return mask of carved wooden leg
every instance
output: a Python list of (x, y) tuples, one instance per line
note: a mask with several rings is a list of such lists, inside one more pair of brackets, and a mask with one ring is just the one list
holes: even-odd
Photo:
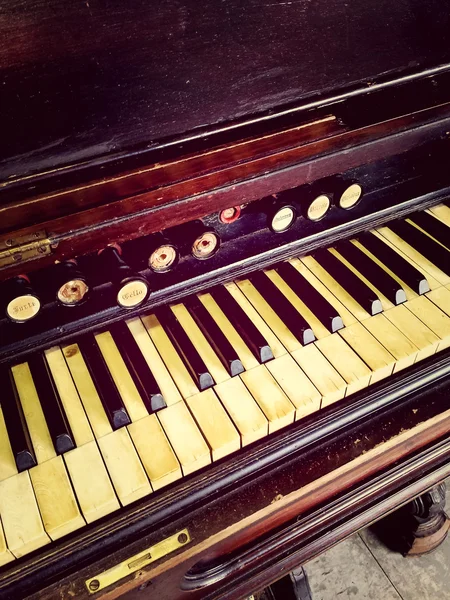
[(405, 556), (418, 555), (432, 551), (440, 545), (446, 538), (450, 523), (445, 511), (445, 482), (428, 491), (400, 509), (375, 524), (373, 529), (381, 541), (387, 545), (392, 550), (400, 552)]

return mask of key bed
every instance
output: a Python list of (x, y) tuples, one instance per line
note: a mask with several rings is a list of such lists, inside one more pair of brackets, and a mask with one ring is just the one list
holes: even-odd
[(206, 291), (145, 316), (128, 319), (103, 331), (84, 335), (61, 347), (54, 347), (0, 370), (0, 383), (3, 390), (0, 414), (0, 565), (20, 557), (157, 490), (261, 438), (450, 346), (450, 278), (442, 268), (446, 254), (442, 232), (450, 228), (450, 210), (443, 204), (405, 222), (390, 224), (309, 256), (292, 259), (274, 267)]

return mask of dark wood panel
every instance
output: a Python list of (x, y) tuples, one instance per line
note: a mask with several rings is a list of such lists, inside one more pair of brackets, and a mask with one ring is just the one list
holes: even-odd
[[(433, 168), (441, 166), (442, 151), (448, 142), (446, 138), (448, 128), (450, 104), (449, 103), (351, 131), (340, 131), (323, 139), (271, 153), (203, 174), (170, 184), (173, 163), (169, 163), (167, 175), (162, 167), (161, 177), (168, 177), (166, 186), (95, 207), (34, 225), (14, 232), (14, 237), (32, 234), (44, 228), (51, 241), (53, 252), (27, 264), (17, 263), (2, 269), (3, 278), (28, 269), (32, 270), (52, 263), (56, 259), (72, 258), (102, 248), (108, 243), (126, 241), (195, 219), (231, 206), (248, 202), (363, 165), (408, 152), (428, 144), (430, 153), (436, 153)], [(201, 165), (206, 171), (209, 157), (207, 152), (194, 161), (194, 169)], [(83, 192), (95, 194), (98, 187), (95, 183)], [(6, 242), (10, 235), (4, 233), (0, 239)], [(4, 208), (4, 217), (8, 220), (8, 208)], [(428, 163), (419, 165), (421, 169), (429, 167)], [(62, 202), (68, 202), (63, 193)]]
[(15, 190), (5, 186), (7, 202), (0, 202), (0, 232), (11, 231), (33, 224), (68, 215), (72, 215), (103, 204), (111, 204), (115, 201), (135, 195), (141, 192), (153, 190), (210, 174), (234, 167), (242, 172), (243, 165), (258, 160), (263, 162), (267, 168), (276, 159), (272, 155), (279, 155), (290, 148), (303, 147), (306, 154), (310, 153), (315, 148), (314, 144), (331, 136), (343, 132), (347, 129), (332, 115), (277, 132), (271, 132), (197, 153), (188, 153), (176, 159), (152, 163), (131, 171), (124, 170), (110, 178), (99, 178), (102, 169), (97, 169), (94, 180), (89, 180), (66, 189), (52, 189), (50, 193), (43, 195), (36, 195), (32, 192), (21, 200), (11, 199)]
[(2, 123), (0, 154), (0, 179), (5, 180), (132, 149), (143, 149), (189, 132), (199, 132), (207, 126), (223, 123), (356, 87), (367, 88), (367, 84), (446, 63), (450, 60), (448, 37), (450, 15), (447, 4), (439, 0), (350, 0), (344, 4), (339, 0), (293, 0), (232, 0), (212, 3), (205, 0), (164, 1), (159, 3), (92, 0), (66, 4), (56, 0), (5, 0), (0, 19), (0, 60)]

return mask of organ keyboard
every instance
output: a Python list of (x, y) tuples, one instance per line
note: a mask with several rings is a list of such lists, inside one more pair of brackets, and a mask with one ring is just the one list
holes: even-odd
[(434, 0), (403, 3), (362, 1), (271, 2), (230, 0), (210, 6), (202, 2), (109, 4), (90, 2), (63, 8), (57, 2), (13, 4), (7, 0), (0, 26), (1, 106), (4, 117), (0, 147), (0, 600), (88, 599), (239, 600), (450, 476), (450, 178), (448, 167), (450, 119), (449, 16), (445, 3)]
[(4, 365), (0, 374), (5, 401), (0, 408), (1, 439), (0, 512), (3, 527), (0, 561), (5, 564), (111, 513), (282, 428), (447, 348), (450, 344), (450, 208), (442, 204), (300, 258), (294, 258), (192, 296), (148, 314), (117, 322), (110, 327), (74, 338), (73, 343), (34, 353), (20, 364)]

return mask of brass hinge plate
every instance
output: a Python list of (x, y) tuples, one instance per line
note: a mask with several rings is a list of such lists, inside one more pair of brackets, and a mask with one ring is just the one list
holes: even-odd
[(139, 571), (146, 566), (174, 551), (188, 544), (191, 540), (188, 530), (184, 529), (154, 545), (107, 570), (85, 581), (85, 584), (90, 594), (94, 594), (130, 575)]
[(45, 231), (38, 231), (28, 235), (0, 239), (0, 268), (14, 264), (18, 264), (42, 257), (51, 253), (51, 245), (49, 240)]

